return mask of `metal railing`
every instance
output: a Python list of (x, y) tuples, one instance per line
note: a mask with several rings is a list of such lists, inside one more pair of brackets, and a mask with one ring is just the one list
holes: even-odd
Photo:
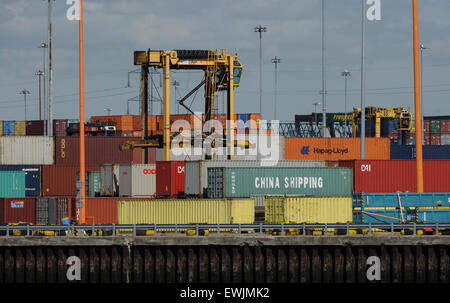
[(149, 236), (155, 236), (159, 233), (171, 232), (176, 234), (188, 231), (195, 231), (195, 235), (199, 235), (201, 231), (207, 230), (220, 235), (220, 233), (232, 233), (241, 235), (250, 234), (267, 234), (267, 232), (276, 232), (282, 235), (292, 234), (293, 235), (306, 235), (311, 231), (321, 231), (325, 235), (329, 235), (331, 229), (333, 234), (338, 236), (354, 234), (352, 231), (360, 231), (364, 230), (366, 234), (371, 235), (374, 233), (382, 231), (387, 235), (402, 231), (409, 231), (411, 235), (416, 235), (418, 230), (425, 230), (432, 231), (434, 235), (439, 235), (439, 231), (446, 230), (450, 230), (450, 223), (407, 223), (403, 224), (399, 223), (383, 223), (353, 224), (349, 223), (347, 224), (174, 224), (135, 224), (117, 225), (113, 224), (91, 225), (74, 225), (64, 226), (48, 225), (44, 226), (28, 225), (8, 225), (0, 226), (0, 236), (9, 236), (13, 235), (22, 236), (31, 236), (37, 232), (54, 231), (56, 236), (67, 236), (67, 237), (79, 235), (115, 236), (119, 233), (130, 234), (134, 236), (141, 234), (140, 232), (153, 231)]

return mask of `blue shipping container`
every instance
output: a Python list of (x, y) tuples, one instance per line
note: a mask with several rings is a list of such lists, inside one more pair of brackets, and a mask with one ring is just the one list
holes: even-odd
[(400, 207), (400, 202), (403, 207), (434, 207), (441, 206), (450, 207), (450, 193), (399, 193), (400, 201), (397, 193), (364, 193), (360, 194), (353, 194), (353, 200), (362, 200), (362, 207)]
[(3, 121), (3, 135), (6, 136), (14, 136), (15, 134), (15, 121)]
[(450, 209), (419, 209), (418, 212), (418, 219), (419, 223), (450, 223)]
[(240, 120), (244, 122), (245, 123), (247, 123), (249, 119), (249, 114), (237, 114), (237, 118), (238, 122)]
[(398, 132), (398, 130), (396, 129), (394, 120), (390, 119), (385, 119), (383, 120), (382, 121), (382, 137), (386, 137), (391, 134), (397, 134)]
[[(432, 160), (446, 159), (450, 159), (450, 145), (423, 145), (423, 159)], [(415, 145), (401, 145), (391, 144), (391, 159), (416, 159), (416, 149)]]
[(25, 172), (25, 197), (36, 197), (40, 196), (40, 179), (41, 175), (40, 170), (40, 166), (28, 166), (8, 165), (0, 166), (0, 171), (20, 171)]

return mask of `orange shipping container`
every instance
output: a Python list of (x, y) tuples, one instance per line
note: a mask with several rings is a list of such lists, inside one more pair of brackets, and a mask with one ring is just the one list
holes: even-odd
[(99, 122), (102, 123), (111, 122), (115, 123), (116, 130), (119, 131), (133, 131), (133, 122), (134, 116), (132, 115), (117, 115), (115, 116), (91, 116), (91, 123)]
[[(360, 138), (285, 138), (285, 160), (351, 160), (360, 159)], [(390, 138), (366, 138), (366, 152), (365, 159), (376, 160), (386, 160), (390, 159)]]

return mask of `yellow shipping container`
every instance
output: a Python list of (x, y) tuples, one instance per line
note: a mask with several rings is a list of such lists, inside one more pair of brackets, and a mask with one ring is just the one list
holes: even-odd
[(310, 224), (319, 223), (352, 223), (352, 197), (265, 197), (265, 221), (267, 224), (296, 223), (306, 223)]
[(0, 136), (3, 136), (3, 121), (0, 121)]
[(26, 121), (15, 121), (15, 123), (14, 128), (15, 126), (14, 132), (15, 136), (26, 136)]
[(119, 207), (118, 212), (119, 220), (119, 224), (184, 224), (197, 223), (220, 224), (250, 224), (254, 223), (254, 200), (252, 199), (190, 199), (156, 199), (152, 200), (119, 200)]

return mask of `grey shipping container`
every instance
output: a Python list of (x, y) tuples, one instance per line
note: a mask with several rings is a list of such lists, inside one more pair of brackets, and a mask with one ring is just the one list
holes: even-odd
[(256, 160), (250, 161), (241, 161), (235, 160), (231, 161), (227, 160), (217, 161), (206, 160), (204, 161), (185, 161), (185, 194), (189, 196), (202, 196), (206, 195), (206, 190), (208, 187), (208, 168), (216, 167), (219, 168), (233, 167), (237, 168), (240, 167), (244, 168), (273, 167), (281, 168), (296, 167), (326, 167), (326, 161), (293, 160), (267, 161), (260, 161)]
[(106, 197), (118, 196), (119, 192), (119, 165), (107, 164), (103, 164), (100, 169), (100, 196), (108, 196)]
[(53, 137), (39, 136), (16, 136), (14, 137), (0, 137), (0, 164), (5, 165), (50, 165), (54, 164), (54, 141)]
[(143, 196), (152, 196), (156, 194), (156, 179), (157, 173), (155, 164), (134, 164), (132, 165), (120, 165), (119, 170), (119, 196), (123, 197), (126, 196), (130, 197)]
[(313, 196), (351, 196), (352, 192), (352, 172), (350, 168), (275, 168), (260, 167), (256, 168), (208, 168), (208, 194), (215, 198), (244, 198), (259, 195), (290, 195)]

